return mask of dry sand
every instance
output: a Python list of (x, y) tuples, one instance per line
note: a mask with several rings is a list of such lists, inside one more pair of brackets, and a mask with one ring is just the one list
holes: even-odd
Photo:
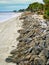
[(19, 35), (20, 34), (16, 31), (21, 28), (22, 24), (22, 21), (19, 20), (19, 17), (14, 17), (16, 18), (13, 18), (5, 22), (1, 23), (0, 24), (0, 65), (17, 65), (13, 63), (6, 63), (5, 59), (9, 56), (7, 55), (10, 55), (10, 51), (15, 48), (18, 42), (16, 39)]

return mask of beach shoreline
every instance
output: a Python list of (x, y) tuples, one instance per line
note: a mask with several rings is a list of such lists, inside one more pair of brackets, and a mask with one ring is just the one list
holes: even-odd
[[(17, 13), (13, 13), (7, 14), (9, 13), (5, 14), (7, 13), (3, 13), (0, 15), (1, 21), (0, 19), (0, 23), (5, 22), (12, 19), (16, 17), (19, 17), (22, 13), (23, 12), (19, 13), (21, 12)], [(5, 18), (5, 16), (6, 16), (6, 17)]]
[(20, 34), (16, 31), (20, 29), (21, 29), (22, 23), (21, 19), (20, 21), (19, 18), (20, 17), (22, 13), (18, 14), (20, 15), (15, 16), (12, 18), (8, 20), (1, 23), (0, 24), (0, 65), (16, 65), (12, 63), (6, 63), (5, 59), (10, 55), (10, 51), (16, 48), (16, 46), (18, 42), (16, 39), (19, 35)]

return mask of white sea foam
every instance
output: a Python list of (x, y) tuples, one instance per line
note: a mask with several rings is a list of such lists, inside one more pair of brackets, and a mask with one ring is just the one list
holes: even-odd
[(21, 13), (14, 13), (8, 12), (10, 13), (0, 13), (0, 22), (3, 22), (8, 20), (12, 18), (20, 16)]

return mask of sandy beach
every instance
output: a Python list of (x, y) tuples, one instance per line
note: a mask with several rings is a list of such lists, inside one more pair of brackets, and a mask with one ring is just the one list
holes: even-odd
[(10, 20), (0, 23), (0, 65), (16, 65), (12, 63), (8, 63), (4, 60), (10, 55), (10, 51), (15, 48), (18, 42), (16, 39), (19, 35), (20, 34), (16, 31), (19, 29), (21, 29), (22, 23), (23, 22), (19, 20), (19, 17), (21, 15), (20, 13), (19, 16), (16, 17), (10, 19)]

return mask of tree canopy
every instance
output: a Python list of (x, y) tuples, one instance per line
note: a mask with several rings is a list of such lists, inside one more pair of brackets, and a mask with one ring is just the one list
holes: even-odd
[(24, 9), (20, 9), (19, 12), (24, 12), (26, 10)]
[(49, 3), (49, 0), (43, 0), (44, 3)]
[(43, 1), (45, 5), (44, 13), (44, 17), (47, 19), (49, 19), (49, 0), (43, 0)]
[(31, 4), (30, 4), (27, 9), (28, 10), (34, 11), (43, 10), (43, 4), (41, 3), (36, 2)]

